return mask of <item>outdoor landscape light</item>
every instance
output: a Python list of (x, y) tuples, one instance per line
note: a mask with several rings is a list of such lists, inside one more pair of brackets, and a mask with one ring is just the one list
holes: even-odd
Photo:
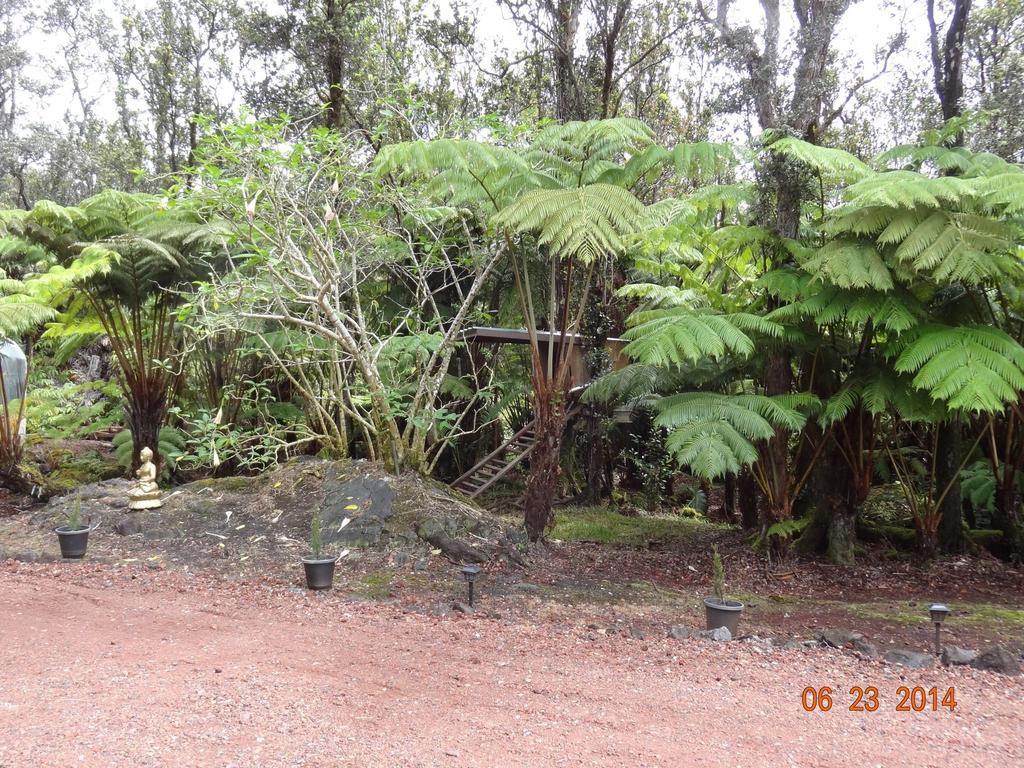
[(466, 580), (468, 585), (468, 603), (471, 608), (474, 603), (474, 583), (481, 572), (481, 568), (476, 565), (467, 565), (462, 567), (461, 572)]
[(940, 637), (942, 624), (951, 611), (946, 605), (936, 603), (929, 606), (929, 611), (931, 619), (935, 626), (935, 651), (936, 655), (941, 654), (941, 644)]

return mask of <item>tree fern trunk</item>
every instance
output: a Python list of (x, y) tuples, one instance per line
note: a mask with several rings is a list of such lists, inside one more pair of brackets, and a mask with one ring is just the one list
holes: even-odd
[(935, 494), (946, 493), (939, 508), (938, 547), (942, 552), (956, 554), (966, 552), (966, 539), (963, 532), (962, 517), (962, 502), (960, 489), (959, 474), (962, 457), (962, 432), (960, 418), (954, 418), (937, 426), (938, 434), (937, 449), (935, 457)]
[(165, 418), (167, 401), (166, 390), (162, 388), (156, 388), (141, 392), (132, 393), (128, 403), (128, 425), (132, 435), (133, 452), (131, 466), (132, 473), (140, 466), (139, 454), (143, 448), (148, 447), (153, 451), (155, 464), (159, 467), (163, 464), (159, 451), (159, 434)]
[(829, 518), (827, 537), (827, 551), (829, 560), (833, 563), (841, 565), (849, 565), (854, 563), (856, 536), (855, 530), (856, 518), (856, 510), (842, 509), (835, 509)]
[[(992, 517), (992, 526), (1003, 532), (1003, 541), (1006, 548), (1006, 555), (1015, 562), (1021, 562), (1024, 557), (1024, 525), (1022, 525), (1018, 509), (1018, 496), (1016, 485), (1011, 481), (999, 484), (996, 489), (994, 511)], [(1014, 472), (1013, 468), (1007, 467), (1003, 470), (1010, 474)]]
[(552, 503), (556, 492), (560, 466), (561, 441), (565, 426), (565, 415), (560, 403), (538, 402), (535, 429), (538, 441), (529, 458), (530, 468), (524, 498), (524, 521), (530, 541), (537, 541), (542, 537), (552, 518)]
[(724, 478), (723, 489), (723, 514), (726, 520), (731, 522), (735, 520), (737, 511), (736, 506), (736, 475), (731, 473)]
[(745, 469), (737, 477), (738, 506), (740, 514), (740, 521), (743, 528), (747, 530), (752, 530), (757, 527), (759, 515), (759, 501), (761, 495), (755, 479), (749, 470)]
[(585, 445), (584, 450), (586, 471), (585, 475), (586, 483), (580, 498), (587, 504), (599, 504), (604, 496), (605, 460), (605, 442), (601, 424), (601, 416), (589, 407), (585, 419)]
[[(771, 493), (763, 508), (764, 517), (761, 523), (765, 529), (775, 523), (789, 518), (791, 514), (791, 506), (789, 496), (790, 481), (789, 442), (790, 432), (781, 428), (776, 428), (774, 437), (770, 438), (764, 451), (764, 470)], [(771, 396), (790, 393), (792, 385), (792, 370), (791, 357), (787, 349), (769, 355), (765, 371), (765, 394)]]

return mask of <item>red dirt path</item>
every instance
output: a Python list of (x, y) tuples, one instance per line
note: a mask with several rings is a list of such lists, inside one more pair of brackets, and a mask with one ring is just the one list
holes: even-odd
[[(597, 637), (563, 625), (525, 625), (478, 616), (438, 618), (343, 599), (172, 573), (93, 566), (31, 565), (0, 564), (0, 764), (1, 768), (87, 766), (322, 766), (627, 766), (934, 766), (951, 767), (1024, 765), (1024, 681), (976, 671), (908, 671), (823, 651), (758, 653), (748, 644)], [(902, 684), (957, 688), (956, 712), (896, 713), (896, 688)], [(801, 690), (807, 685), (831, 685), (838, 693), (832, 711), (807, 713), (800, 707)], [(875, 713), (849, 712), (847, 690), (854, 684), (878, 686), (882, 707)]]

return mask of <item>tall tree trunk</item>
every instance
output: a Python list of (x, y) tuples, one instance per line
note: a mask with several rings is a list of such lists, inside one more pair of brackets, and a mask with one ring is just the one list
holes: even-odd
[(581, 6), (581, 0), (558, 0), (549, 4), (549, 12), (552, 16), (553, 40), (553, 54), (555, 77), (556, 117), (563, 121), (586, 119), (585, 111), (581, 98), (575, 60), (575, 43), (579, 25)]
[[(929, 23), (931, 57), (935, 89), (940, 102), (944, 121), (960, 116), (962, 112), (964, 44), (972, 0), (954, 0), (953, 13), (944, 36), (940, 32), (935, 16), (935, 0), (927, 0), (927, 15)], [(959, 137), (957, 143), (963, 138)]]
[(341, 34), (342, 18), (342, 11), (337, 0), (324, 0), (324, 8), (326, 39), (326, 49), (324, 63), (324, 73), (327, 81), (328, 97), (326, 120), (328, 127), (340, 129), (344, 126), (342, 85), (344, 60)]

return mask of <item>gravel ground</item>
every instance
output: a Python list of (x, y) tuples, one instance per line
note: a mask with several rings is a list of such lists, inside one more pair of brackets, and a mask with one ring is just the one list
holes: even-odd
[[(0, 563), (0, 767), (130, 766), (370, 766), (710, 766), (935, 766), (950, 767), (1024, 765), (1024, 681), (979, 671), (905, 670), (826, 651), (767, 651), (753, 644), (600, 635), (566, 621), (541, 624), (458, 614), (441, 618), (346, 598), (178, 573), (92, 565), (30, 565)], [(956, 711), (896, 712), (900, 685), (956, 689)], [(830, 686), (837, 692), (831, 712), (805, 712), (800, 697), (806, 686)], [(876, 712), (851, 712), (848, 691), (854, 685), (878, 687), (880, 707)]]

